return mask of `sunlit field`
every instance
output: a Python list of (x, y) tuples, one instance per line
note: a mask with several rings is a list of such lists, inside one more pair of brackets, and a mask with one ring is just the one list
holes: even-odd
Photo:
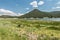
[(0, 40), (60, 40), (60, 22), (58, 21), (59, 22), (54, 21), (50, 21), (36, 20), (29, 20), (23, 19), (9, 18), (0, 18)]

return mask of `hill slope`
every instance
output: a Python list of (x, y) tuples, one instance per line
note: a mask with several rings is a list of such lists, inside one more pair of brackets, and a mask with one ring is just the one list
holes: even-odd
[(48, 12), (44, 12), (37, 10), (39, 9), (35, 9), (31, 11), (30, 12), (25, 14), (25, 15), (20, 16), (20, 18), (40, 18), (47, 17), (51, 17), (51, 16)]
[(50, 13), (53, 17), (60, 18), (60, 11), (52, 11), (54, 12), (50, 12)]

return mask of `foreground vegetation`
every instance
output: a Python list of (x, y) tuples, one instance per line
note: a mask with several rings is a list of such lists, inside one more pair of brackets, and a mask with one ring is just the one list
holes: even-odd
[(36, 20), (28, 20), (22, 19), (18, 19), (4, 18), (0, 18), (0, 40), (60, 40), (60, 22), (50, 21)]

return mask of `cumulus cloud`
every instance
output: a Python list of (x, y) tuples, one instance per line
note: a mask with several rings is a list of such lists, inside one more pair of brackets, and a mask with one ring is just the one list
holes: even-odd
[(0, 9), (0, 15), (5, 15), (16, 16), (21, 15), (19, 14), (18, 14), (12, 11), (4, 9)]
[(34, 7), (38, 7), (37, 1), (34, 1), (29, 4), (32, 5)]
[(39, 1), (38, 5), (43, 5), (44, 3), (44, 1)]
[(36, 8), (37, 7), (39, 6), (37, 5), (43, 5), (44, 3), (44, 1), (38, 1), (40, 2), (34, 1), (29, 4)]

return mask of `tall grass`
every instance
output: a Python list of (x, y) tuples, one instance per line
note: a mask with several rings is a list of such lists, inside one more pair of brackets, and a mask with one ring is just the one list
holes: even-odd
[(0, 19), (0, 40), (60, 40), (60, 22), (51, 21), (47, 21), (35, 20), (31, 20), (17, 19), (13, 19), (9, 18), (11, 19), (7, 18), (5, 19)]

